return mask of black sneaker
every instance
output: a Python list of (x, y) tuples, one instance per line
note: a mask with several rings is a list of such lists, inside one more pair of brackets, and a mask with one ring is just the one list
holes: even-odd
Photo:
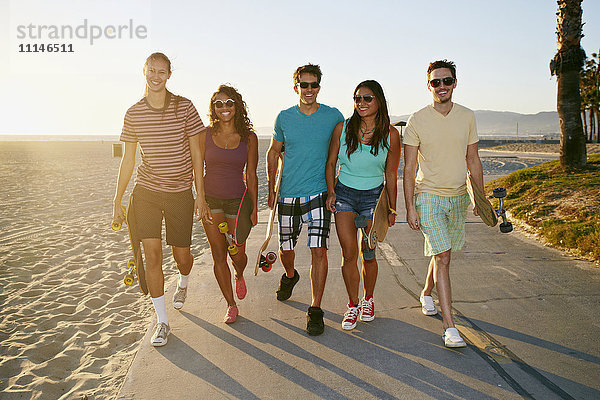
[(324, 313), (320, 307), (309, 307), (307, 314), (307, 326), (306, 330), (309, 335), (313, 336), (322, 334), (324, 331), (324, 324), (323, 317)]
[(293, 288), (300, 278), (298, 273), (295, 269), (293, 278), (287, 278), (286, 273), (283, 274), (281, 278), (279, 287), (277, 291), (277, 300), (281, 301), (285, 301), (291, 297)]

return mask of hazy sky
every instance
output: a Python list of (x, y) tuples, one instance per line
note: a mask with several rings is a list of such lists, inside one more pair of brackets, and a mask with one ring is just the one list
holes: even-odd
[[(392, 115), (410, 114), (432, 100), (426, 86), (426, 67), (431, 60), (446, 58), (457, 62), (458, 85), (454, 100), (470, 108), (531, 113), (556, 109), (556, 80), (549, 75), (549, 62), (556, 52), (556, 0), (477, 0), (431, 1), (398, 0), (344, 1), (232, 0), (223, 1), (75, 0), (0, 0), (0, 40), (1, 134), (25, 133), (42, 134), (120, 134), (125, 110), (142, 97), (144, 86), (142, 68), (147, 54), (160, 50), (171, 58), (174, 70), (168, 85), (171, 91), (192, 99), (205, 123), (209, 98), (220, 83), (231, 83), (239, 89), (248, 105), (251, 118), (257, 127), (271, 126), (278, 112), (296, 103), (297, 97), (292, 89), (291, 76), (296, 66), (311, 62), (320, 64), (324, 74), (318, 101), (338, 107), (346, 117), (352, 112), (352, 94), (356, 84), (365, 79), (376, 79), (384, 88)], [(582, 44), (588, 55), (600, 49), (600, 0), (584, 0), (584, 38)], [(19, 46), (43, 44), (73, 45), (73, 53), (19, 53)], [(122, 26), (121, 38), (117, 38), (118, 26)], [(90, 39), (102, 29), (101, 37)], [(68, 37), (70, 26), (75, 37)]]

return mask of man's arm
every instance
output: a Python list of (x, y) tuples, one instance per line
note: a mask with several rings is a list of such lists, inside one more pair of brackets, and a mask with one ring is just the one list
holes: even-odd
[(330, 211), (335, 213), (335, 206), (334, 206), (336, 198), (335, 189), (335, 168), (337, 163), (340, 144), (340, 140), (343, 127), (343, 122), (339, 122), (334, 129), (330, 141), (328, 153), (328, 157), (325, 168), (325, 174), (327, 186), (327, 197), (326, 206)]
[[(467, 167), (473, 179), (479, 188), (484, 191), (483, 175), (483, 171), (481, 161), (478, 152), (478, 142), (468, 145), (467, 150), (466, 159)], [(474, 207), (473, 211), (475, 215), (479, 215), (476, 207)]]
[(275, 183), (279, 160), (281, 156), (281, 151), (283, 146), (283, 142), (272, 139), (266, 158), (266, 167), (267, 171), (269, 192), (268, 201), (268, 205), (270, 209), (273, 209), (275, 202)]
[(415, 178), (416, 176), (417, 164), (418, 146), (413, 146), (404, 144), (404, 162), (403, 185), (407, 222), (413, 230), (420, 230), (420, 221), (414, 205)]

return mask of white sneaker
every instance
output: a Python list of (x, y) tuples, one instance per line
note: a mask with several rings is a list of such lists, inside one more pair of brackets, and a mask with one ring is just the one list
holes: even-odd
[(158, 323), (155, 328), (155, 331), (151, 338), (151, 344), (156, 347), (163, 346), (167, 344), (167, 337), (170, 332), (170, 328), (168, 324), (162, 323)]
[(187, 286), (186, 288), (182, 288), (177, 285), (175, 293), (174, 292), (172, 303), (173, 303), (173, 307), (178, 310), (182, 308), (186, 299), (187, 293)]
[(466, 344), (455, 327), (446, 329), (442, 337), (444, 341), (445, 346), (451, 348), (466, 347)]
[(425, 315), (431, 316), (432, 315), (436, 315), (438, 312), (436, 308), (432, 297), (430, 296), (425, 296), (421, 294), (420, 298), (420, 302), (422, 306), (422, 313)]

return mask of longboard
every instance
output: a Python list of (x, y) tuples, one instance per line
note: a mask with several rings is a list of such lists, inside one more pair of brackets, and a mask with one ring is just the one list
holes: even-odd
[(133, 206), (133, 194), (131, 194), (126, 214), (126, 219), (130, 241), (133, 257), (128, 264), (128, 268), (134, 267), (138, 280), (138, 284), (141, 291), (144, 295), (148, 295), (148, 289), (145, 277), (145, 271), (142, 252), (141, 249), (141, 241), (135, 232), (136, 230), (137, 223)]
[[(274, 221), (277, 209), (277, 206), (279, 198), (279, 193), (281, 184), (283, 168), (283, 157), (279, 157), (279, 162), (276, 181), (275, 186), (275, 196), (273, 209), (270, 210), (268, 223), (264, 241), (262, 245), (259, 250), (256, 264), (254, 272), (255, 277), (258, 273), (258, 270), (262, 263), (263, 265), (265, 260), (269, 259), (263, 254), (267, 248), (269, 244), (273, 231)], [(269, 263), (272, 265), (272, 262)]]
[(466, 180), (467, 190), (472, 203), (477, 209), (479, 215), (483, 222), (490, 227), (494, 227), (497, 223), (497, 219), (496, 212), (490, 202), (485, 196), (482, 190), (475, 182), (470, 173), (469, 173)]
[(252, 228), (251, 214), (253, 210), (252, 198), (248, 192), (248, 188), (246, 187), (237, 213), (233, 236), (236, 245), (240, 246), (245, 242)]
[(375, 250), (377, 242), (382, 242), (385, 238), (389, 225), (388, 221), (389, 207), (389, 202), (386, 188), (384, 184), (373, 214), (372, 226), (368, 234), (368, 247)]

